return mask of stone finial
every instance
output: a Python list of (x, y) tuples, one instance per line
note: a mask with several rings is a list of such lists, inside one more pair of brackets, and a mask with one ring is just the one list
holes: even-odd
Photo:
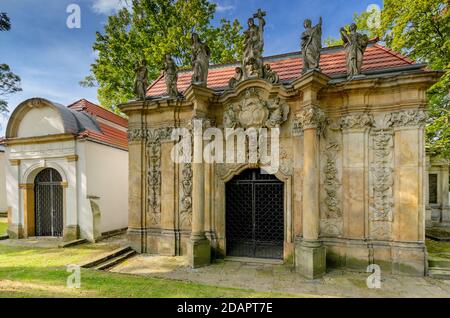
[(358, 33), (356, 24), (353, 23), (350, 27), (350, 32), (348, 32), (342, 27), (340, 31), (346, 52), (346, 57), (347, 75), (349, 80), (361, 75), (362, 65), (363, 65), (364, 53), (367, 47), (369, 40), (367, 35)]

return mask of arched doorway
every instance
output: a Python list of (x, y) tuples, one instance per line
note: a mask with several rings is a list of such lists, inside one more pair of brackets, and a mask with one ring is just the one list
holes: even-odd
[(54, 169), (48, 168), (43, 170), (36, 176), (34, 184), (35, 202), (35, 236), (45, 236), (60, 237), (63, 233), (63, 194), (62, 179), (60, 174)]
[(284, 239), (284, 183), (278, 180), (274, 175), (262, 174), (260, 169), (250, 169), (237, 176), (226, 184), (226, 244), (227, 256), (272, 259), (283, 259)]

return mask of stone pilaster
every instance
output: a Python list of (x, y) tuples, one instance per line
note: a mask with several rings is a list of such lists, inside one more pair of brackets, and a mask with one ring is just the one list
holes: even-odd
[(319, 139), (326, 125), (326, 118), (324, 112), (320, 109), (317, 97), (319, 90), (328, 82), (329, 78), (318, 72), (310, 72), (294, 83), (294, 87), (299, 89), (302, 93), (303, 97), (301, 108), (296, 115), (296, 129), (303, 129), (303, 181), (302, 188), (297, 190), (302, 192), (302, 228), (303, 237), (297, 240), (295, 251), (295, 262), (297, 271), (302, 275), (310, 279), (315, 279), (321, 277), (326, 271), (326, 250), (319, 239), (320, 229), (320, 218), (319, 191), (320, 175), (319, 152)]
[(206, 88), (196, 86), (192, 85), (185, 93), (187, 99), (193, 103), (193, 119), (203, 120), (202, 126), (200, 130), (195, 129), (195, 122), (193, 136), (194, 156), (192, 166), (192, 230), (190, 239), (187, 245), (187, 252), (189, 264), (193, 268), (197, 268), (209, 265), (211, 262), (211, 244), (205, 234), (205, 165), (203, 161), (203, 125), (206, 121), (205, 116), (208, 110), (209, 102), (213, 95), (212, 91)]

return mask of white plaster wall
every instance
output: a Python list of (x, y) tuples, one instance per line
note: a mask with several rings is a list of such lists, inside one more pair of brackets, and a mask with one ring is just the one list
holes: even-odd
[(5, 156), (6, 158), (5, 152), (0, 151), (0, 212), (7, 212), (7, 208), (6, 189), (6, 163)]
[(128, 224), (128, 152), (92, 142), (86, 142), (86, 156), (87, 192), (88, 196), (99, 197), (98, 204), (99, 202), (101, 213), (101, 225), (100, 230), (102, 233), (120, 229), (127, 228)]
[(77, 142), (76, 146), (76, 150), (78, 157), (78, 161), (76, 162), (77, 172), (77, 194), (76, 198), (78, 209), (78, 222), (80, 229), (80, 233), (81, 237), (92, 241), (94, 240), (93, 223), (93, 219), (90, 204), (88, 197), (87, 186), (87, 179), (86, 141), (81, 140)]
[(56, 134), (60, 134), (64, 133), (64, 127), (59, 114), (56, 110), (50, 107), (42, 107), (40, 108), (32, 108), (29, 110), (21, 121), (18, 130), (18, 137), (29, 137), (42, 136)]

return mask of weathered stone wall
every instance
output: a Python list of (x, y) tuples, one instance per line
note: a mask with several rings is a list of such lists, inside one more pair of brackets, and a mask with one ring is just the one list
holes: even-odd
[[(129, 237), (134, 248), (141, 252), (168, 255), (188, 255), (194, 267), (198, 264), (205, 264), (210, 260), (209, 249), (213, 258), (226, 256), (225, 201), (225, 183), (246, 169), (260, 166), (256, 164), (174, 164), (169, 156), (175, 143), (170, 139), (172, 129), (178, 127), (191, 128), (192, 120), (202, 118), (211, 125), (223, 129), (231, 124), (252, 125), (233, 111), (233, 105), (238, 104), (242, 107), (260, 107), (257, 101), (249, 102), (250, 98), (259, 98), (262, 104), (277, 101), (288, 106), (286, 119), (277, 123), (281, 127), (280, 150), (281, 167), (276, 176), (285, 183), (285, 261), (296, 266), (305, 275), (314, 277), (325, 269), (325, 247), (327, 266), (336, 266), (365, 271), (368, 264), (379, 264), (386, 272), (424, 274), (426, 266), (426, 249), (424, 244), (425, 208), (423, 187), (425, 170), (424, 127), (426, 116), (426, 88), (432, 83), (435, 75), (426, 73), (393, 76), (388, 78), (366, 78), (349, 82), (334, 82), (321, 73), (313, 72), (300, 78), (287, 87), (280, 84), (273, 85), (262, 80), (248, 80), (219, 96), (207, 88), (189, 87), (184, 100), (164, 99), (144, 102), (133, 102), (119, 106), (130, 118), (129, 138), (130, 162)], [(272, 113), (262, 109), (254, 109), (266, 114), (270, 119)], [(269, 126), (268, 122), (257, 127)]]

